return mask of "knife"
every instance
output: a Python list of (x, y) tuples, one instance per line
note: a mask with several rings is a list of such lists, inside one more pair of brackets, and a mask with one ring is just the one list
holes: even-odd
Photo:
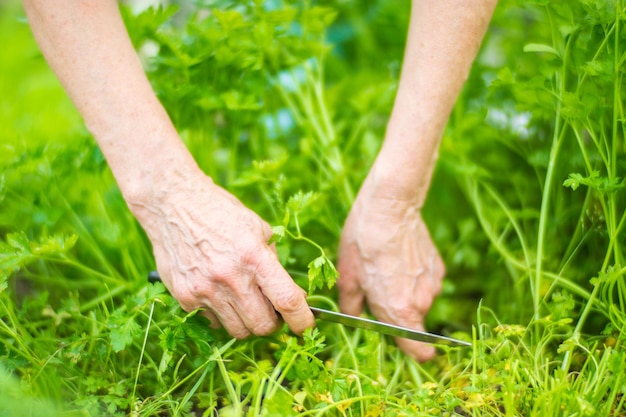
[(314, 307), (309, 307), (315, 316), (323, 320), (343, 324), (352, 327), (375, 331), (384, 334), (434, 344), (452, 346), (472, 346), (471, 343), (457, 339), (445, 336), (395, 325), (387, 323), (369, 319)]
[[(450, 346), (471, 346), (473, 345), (469, 342), (445, 336), (386, 323), (356, 316), (349, 315), (320, 308), (309, 306), (315, 316), (323, 320), (341, 324), (356, 328), (360, 328), (373, 331), (392, 336), (400, 337), (427, 343)], [(160, 277), (156, 271), (149, 272), (148, 281), (153, 283), (162, 281)]]

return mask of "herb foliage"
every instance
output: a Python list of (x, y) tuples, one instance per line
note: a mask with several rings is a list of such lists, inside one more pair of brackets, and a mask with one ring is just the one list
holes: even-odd
[[(343, 416), (626, 415), (626, 295), (624, 250), (626, 232), (624, 78), (626, 58), (626, 10), (623, 0), (502, 0), (480, 54), (450, 120), (442, 144), (439, 163), (424, 215), (447, 265), (448, 277), (427, 321), (432, 330), (473, 341), (473, 349), (444, 349), (432, 362), (420, 365), (404, 357), (389, 338), (322, 322), (299, 340), (285, 330), (271, 336), (235, 341), (222, 331), (211, 330), (202, 316), (182, 311), (161, 285), (147, 284), (144, 276), (154, 265), (147, 238), (129, 213), (98, 148), (40, 56), (18, 5), (0, 4), (0, 98), (0, 415), (122, 416), (337, 415)], [(397, 84), (407, 21), (408, 1), (214, 1), (196, 1), (193, 8), (171, 6), (134, 13), (124, 7), (124, 18), (153, 85), (184, 140), (204, 170), (272, 224), (281, 261), (316, 304), (336, 309), (334, 256), (341, 226), (359, 185), (378, 150)]]

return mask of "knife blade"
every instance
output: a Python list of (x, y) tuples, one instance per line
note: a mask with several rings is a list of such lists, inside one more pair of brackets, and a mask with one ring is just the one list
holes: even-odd
[[(356, 328), (360, 328), (388, 335), (434, 344), (450, 346), (473, 346), (470, 342), (465, 341), (441, 335), (404, 327), (369, 319), (337, 312), (316, 307), (309, 306), (315, 317), (327, 321), (337, 323)], [(161, 281), (160, 277), (156, 271), (149, 272), (148, 281), (152, 283)]]
[(309, 306), (311, 310), (316, 317), (324, 320), (342, 324), (352, 327), (365, 329), (388, 335), (434, 344), (452, 346), (472, 346), (471, 343), (457, 339), (441, 335), (404, 327), (383, 322), (323, 309)]

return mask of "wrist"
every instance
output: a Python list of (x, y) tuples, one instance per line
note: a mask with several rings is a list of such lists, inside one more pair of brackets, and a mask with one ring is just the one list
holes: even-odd
[(98, 140), (123, 196), (132, 212), (137, 216), (141, 206), (162, 206), (172, 199), (172, 195), (191, 187), (192, 183), (197, 182), (199, 178), (208, 178), (201, 170), (173, 128), (165, 134), (156, 131), (141, 135), (130, 134), (128, 138), (124, 135), (117, 136), (117, 140)]
[(361, 192), (367, 195), (369, 199), (393, 201), (403, 205), (421, 209), (427, 196), (436, 156), (429, 163), (421, 164), (417, 161), (405, 161), (406, 155), (396, 158), (386, 156), (382, 150), (362, 186)]
[(192, 202), (200, 194), (204, 194), (213, 183), (211, 179), (199, 170), (196, 171), (177, 166), (176, 169), (162, 171), (155, 175), (153, 179), (147, 182), (143, 181), (136, 181), (133, 193), (123, 194), (130, 211), (141, 225), (151, 239), (160, 235), (165, 222), (169, 222), (172, 217), (175, 219), (184, 210), (187, 202)]
[(147, 162), (141, 170), (137, 172), (136, 176), (120, 183), (120, 189), (131, 211), (136, 215), (145, 207), (160, 207), (164, 208), (176, 205), (176, 200), (180, 199), (182, 195), (193, 196), (194, 192), (194, 185), (201, 181), (212, 181), (197, 166), (194, 160), (193, 164), (187, 164), (171, 158), (164, 158)]

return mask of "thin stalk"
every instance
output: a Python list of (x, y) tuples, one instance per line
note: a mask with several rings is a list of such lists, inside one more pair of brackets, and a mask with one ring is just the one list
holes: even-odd
[[(607, 220), (607, 231), (610, 237), (608, 249), (601, 270), (603, 272), (607, 271), (612, 256), (615, 263), (621, 261), (621, 253), (615, 243), (617, 236), (617, 231), (623, 226), (624, 214), (618, 225), (617, 222), (617, 204), (614, 193), (611, 193), (608, 198), (608, 208), (603, 203), (603, 210), (606, 214)], [(620, 106), (619, 100), (620, 94), (619, 88), (620, 84), (619, 78), (616, 74), (613, 84), (613, 92), (614, 96), (613, 107), (612, 130), (611, 143), (608, 147), (610, 155), (610, 163), (607, 167), (607, 174), (610, 179), (616, 178), (618, 141), (617, 136), (618, 110)], [(591, 295), (592, 297), (585, 306), (574, 330), (573, 339), (577, 340), (580, 336), (584, 324), (591, 311), (591, 306), (592, 300), (596, 298), (600, 288), (604, 284), (600, 281), (594, 287)], [(614, 42), (614, 65), (618, 65), (619, 37), (619, 23), (620, 21), (619, 14), (616, 16)], [(563, 369), (569, 369), (572, 350), (571, 348), (567, 353), (563, 365)], [(617, 71), (617, 67), (613, 68)]]
[[(532, 287), (534, 318), (537, 321), (540, 317), (540, 298), (541, 279), (543, 271), (543, 264), (544, 246), (548, 219), (549, 203), (551, 197), (552, 185), (554, 179), (555, 169), (559, 149), (566, 130), (565, 128), (561, 129), (561, 110), (562, 104), (560, 100), (557, 103), (554, 132), (549, 159), (548, 167), (544, 183), (537, 236), (537, 251), (535, 267), (535, 275)], [(564, 92), (564, 75), (560, 81), (560, 90)]]
[(205, 365), (202, 375), (198, 379), (192, 388), (187, 392), (174, 411), (174, 416), (181, 415), (182, 409), (193, 396), (200, 387), (202, 383), (206, 377), (209, 371), (209, 367)]
[(83, 313), (90, 310), (99, 304), (105, 301), (109, 300), (126, 291), (129, 289), (129, 285), (121, 285), (109, 291), (104, 294), (95, 298), (94, 298), (83, 304), (79, 308), (79, 312)]
[[(618, 124), (622, 118), (621, 109), (621, 96), (620, 92), (621, 88), (621, 72), (618, 52), (620, 47), (619, 38), (620, 40), (620, 14), (616, 12), (614, 43), (614, 61), (613, 98), (613, 106), (611, 155), (611, 165), (608, 170), (609, 180), (617, 179), (618, 131)], [(609, 234), (612, 240), (615, 238), (617, 221), (617, 208), (616, 193), (609, 193), (609, 214), (610, 222), (606, 224), (610, 226)], [(617, 245), (613, 245), (613, 252), (614, 262), (619, 264), (622, 260), (621, 253)], [(622, 1), (618, 1), (618, 6), (620, 10)]]
[[(360, 333), (355, 332), (355, 336), (354, 341), (349, 338), (344, 325), (337, 325), (342, 338), (345, 342), (345, 346), (348, 350), (350, 359), (352, 363), (352, 369), (355, 374), (361, 374), (358, 361), (356, 357), (354, 345), (358, 344), (358, 338), (356, 335)], [(307, 298), (307, 300), (318, 300), (327, 303), (333, 311), (339, 311), (337, 304), (327, 297), (314, 295)], [(362, 386), (359, 378), (355, 378), (355, 382), (357, 386), (359, 396), (363, 396)], [(365, 410), (363, 404), (361, 404), (361, 415), (365, 415)], [(341, 352), (336, 357), (337, 363), (341, 357)]]
[[(221, 360), (221, 354), (227, 350), (238, 340), (233, 338), (228, 342), (222, 346), (218, 350), (216, 347), (213, 354), (200, 366), (188, 374), (182, 379), (178, 383), (174, 384), (165, 392), (161, 394), (159, 399), (163, 399), (168, 397), (176, 390), (202, 370), (206, 366), (213, 361)], [(173, 374), (175, 379), (177, 375), (177, 370), (181, 362), (186, 356), (182, 356)]]
[[(283, 365), (284, 362), (293, 360), (295, 356), (289, 357), (291, 353), (291, 349), (288, 344), (285, 349), (285, 350), (276, 364), (272, 372), (269, 376), (268, 385), (268, 389), (265, 395), (266, 398), (271, 398), (274, 396), (278, 389), (284, 389), (278, 381), (281, 372), (286, 372), (285, 370), (288, 365)], [(273, 384), (271, 388), (269, 388), (269, 384)]]
[[(479, 222), (482, 228), (493, 247), (512, 267), (524, 272), (528, 271), (529, 265), (517, 259), (513, 253), (509, 251), (507, 247), (503, 245), (493, 229), (488, 218), (483, 211), (483, 204), (479, 196), (477, 187), (468, 179), (466, 183), (466, 189), (468, 192), (468, 199), (472, 202)], [(591, 293), (581, 286), (577, 284), (572, 280), (559, 274), (555, 274), (547, 271), (542, 271), (542, 278), (550, 279), (564, 288), (581, 297), (586, 299), (590, 299)], [(599, 300), (595, 300), (601, 310), (606, 307), (604, 303)]]
[(32, 336), (26, 332), (24, 335), (17, 333), (14, 329), (18, 328), (16, 318), (13, 309), (9, 309), (2, 299), (0, 299), (0, 305), (5, 312), (7, 312), (7, 316), (9, 323), (12, 327), (10, 327), (4, 320), (0, 320), (0, 331), (3, 327), (7, 335), (14, 340), (19, 349), (17, 349), (11, 344), (6, 343), (5, 347), (14, 351), (35, 365), (39, 365), (39, 360), (36, 356), (35, 352), (30, 349), (28, 345), (23, 340), (28, 338), (32, 342)]
[[(372, 400), (381, 399), (379, 395), (365, 395), (360, 397), (350, 398), (333, 403), (321, 408), (316, 408), (299, 414), (299, 416), (305, 416), (310, 415), (321, 416), (326, 415), (329, 411), (338, 407), (338, 406), (349, 405), (355, 402), (363, 402), (368, 400)], [(393, 405), (392, 403), (388, 405)]]
[(214, 347), (214, 355), (216, 356), (216, 360), (225, 385), (232, 404), (234, 408), (233, 415), (239, 416), (243, 415), (239, 398), (228, 376), (228, 372), (224, 366), (224, 362), (218, 349)]
[(145, 332), (142, 346), (137, 366), (136, 373), (134, 381), (132, 393), (130, 398), (133, 403), (132, 408), (132, 415), (137, 415), (137, 411), (134, 405), (139, 403), (135, 400), (136, 392), (141, 366), (143, 359), (147, 342), (149, 332), (152, 321), (153, 314), (154, 310), (155, 302), (153, 301), (151, 305)]
[(525, 261), (526, 265), (530, 268), (531, 262), (530, 257), (525, 239), (520, 226), (516, 218), (510, 209), (503, 200), (500, 196), (493, 188), (488, 185), (483, 185), (487, 191), (500, 207), (507, 217), (510, 223), (515, 231), (521, 246)]

